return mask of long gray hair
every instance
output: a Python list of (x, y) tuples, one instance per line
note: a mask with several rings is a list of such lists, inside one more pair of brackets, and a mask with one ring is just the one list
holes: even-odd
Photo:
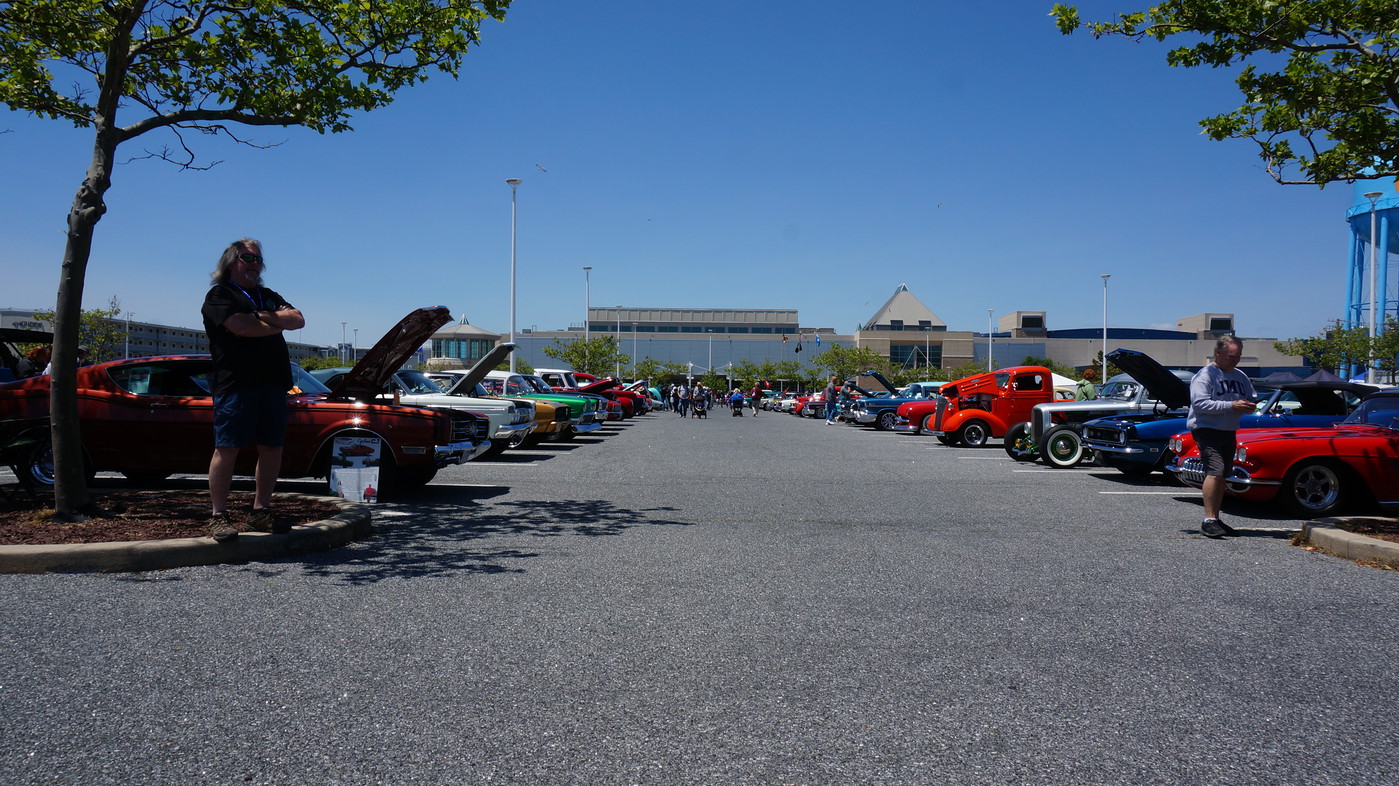
[[(216, 285), (228, 282), (230, 274), (229, 269), (242, 253), (249, 252), (262, 256), (262, 248), (259, 240), (245, 237), (233, 242), (224, 250), (217, 263), (216, 268), (211, 274), (212, 283)], [(256, 284), (262, 285), (260, 273)]]

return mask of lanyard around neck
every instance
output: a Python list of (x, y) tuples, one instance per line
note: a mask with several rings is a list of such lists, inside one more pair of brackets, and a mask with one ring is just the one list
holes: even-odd
[(256, 311), (260, 311), (264, 310), (263, 299), (259, 288), (255, 287), (254, 290), (257, 294), (256, 298), (245, 289), (231, 280), (226, 282), (243, 294), (254, 307)]

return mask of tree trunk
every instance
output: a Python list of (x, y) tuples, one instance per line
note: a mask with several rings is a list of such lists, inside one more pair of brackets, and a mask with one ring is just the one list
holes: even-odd
[(50, 406), (55, 482), (55, 509), (61, 520), (81, 520), (92, 507), (92, 499), (87, 486), (78, 415), (77, 374), (76, 362), (86, 269), (90, 257), (94, 227), (105, 211), (105, 194), (110, 186), (110, 173), (117, 143), (117, 134), (102, 124), (98, 124), (93, 158), (86, 176), (76, 195), (68, 220), (67, 238), (55, 310)]

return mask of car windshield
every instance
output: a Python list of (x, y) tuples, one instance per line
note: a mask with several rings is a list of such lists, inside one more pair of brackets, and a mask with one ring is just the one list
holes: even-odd
[(1372, 425), (1390, 429), (1399, 430), (1399, 397), (1393, 396), (1378, 396), (1363, 401), (1343, 422), (1347, 424), (1357, 424)]
[(296, 363), (291, 363), (294, 387), (305, 394), (327, 394), (331, 391), (321, 382), (313, 377), (309, 373)]
[(1131, 401), (1136, 399), (1141, 388), (1138, 383), (1131, 381), (1110, 382), (1104, 386), (1100, 394), (1099, 398), (1110, 400)]
[(553, 389), (548, 386), (543, 380), (532, 376), (523, 376), (522, 378), (527, 386), (531, 388), (533, 392), (540, 393), (554, 393)]
[(415, 371), (399, 371), (396, 375), (405, 392), (415, 395), (438, 395), (443, 393), (443, 389), (421, 372)]

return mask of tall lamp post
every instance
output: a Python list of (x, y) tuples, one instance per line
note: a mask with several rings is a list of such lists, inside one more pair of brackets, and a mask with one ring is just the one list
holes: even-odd
[(631, 359), (631, 363), (633, 370), (633, 378), (635, 378), (637, 343), (637, 330), (638, 322), (632, 322), (633, 334), (633, 351)]
[(351, 358), (352, 364), (358, 360), (357, 354), (357, 350), (358, 338), (357, 340), (358, 328), (352, 329), (353, 337), (353, 341), (351, 347)]
[(622, 304), (616, 305), (616, 330), (615, 334), (616, 338), (616, 379), (620, 381), (621, 376), (620, 371), (621, 366), (620, 361), (620, 319)]
[(130, 352), (129, 348), (130, 342), (131, 320), (133, 313), (127, 310), (126, 315), (126, 330), (124, 356), (125, 360), (130, 358)]
[(346, 326), (347, 322), (342, 320), (342, 339), (339, 350), (339, 356), (341, 364), (343, 365), (345, 361)]
[(584, 322), (585, 338), (585, 343), (589, 338), (590, 295), (590, 276), (591, 266), (583, 266), (582, 268), (585, 273), (585, 318)]
[(988, 365), (987, 370), (989, 372), (994, 370), (993, 362), (993, 337), (994, 333), (993, 324), (993, 309), (988, 308), (988, 357), (987, 361)]
[[(1378, 325), (1377, 318), (1377, 310), (1382, 307), (1381, 293), (1378, 291), (1376, 259), (1376, 200), (1382, 196), (1382, 192), (1366, 192), (1364, 196), (1370, 201), (1371, 226), (1370, 235), (1369, 285), (1370, 289), (1369, 336), (1373, 346)], [(1366, 364), (1367, 368), (1366, 381), (1374, 384), (1377, 380), (1374, 359), (1367, 356)]]
[(1102, 342), (1102, 373), (1099, 385), (1105, 385), (1107, 380), (1107, 360), (1106, 356), (1107, 344), (1107, 309), (1108, 287), (1108, 280), (1112, 274), (1100, 274), (1104, 284), (1103, 297), (1103, 319)]
[[(511, 189), (511, 249), (510, 272), (510, 311), (509, 340), (511, 344), (515, 343), (516, 316), (516, 202), (517, 190), (522, 181), (518, 178), (510, 178), (506, 180)], [(516, 362), (515, 353), (511, 352), (509, 360), (509, 372), (514, 373), (516, 369)]]

